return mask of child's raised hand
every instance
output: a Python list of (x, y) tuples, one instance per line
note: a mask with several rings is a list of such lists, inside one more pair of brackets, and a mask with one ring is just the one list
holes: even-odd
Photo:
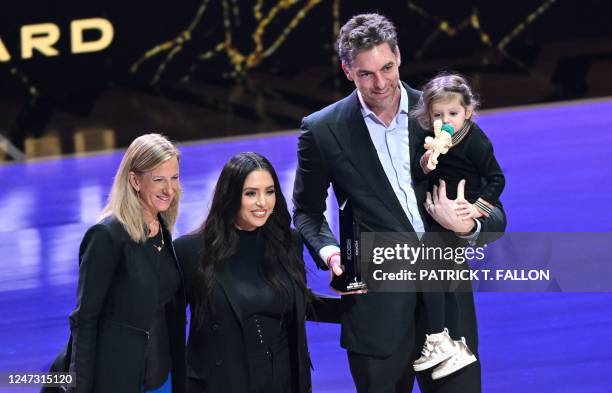
[(419, 163), (425, 175), (426, 174), (430, 173), (434, 168), (435, 170), (435, 166), (432, 168), (429, 166), (430, 158), (433, 153), (433, 150), (426, 150), (424, 154), (422, 156)]
[(435, 139), (430, 136), (429, 136), (425, 138), (424, 148), (427, 150), (433, 150), (434, 148), (433, 142), (434, 140)]
[(482, 217), (486, 215), (479, 210), (476, 206), (470, 203), (466, 200), (456, 200), (456, 208), (455, 210), (458, 216), (463, 220), (467, 220)]

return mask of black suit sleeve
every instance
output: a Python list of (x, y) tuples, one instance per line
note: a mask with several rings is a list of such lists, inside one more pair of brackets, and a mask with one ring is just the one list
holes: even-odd
[(507, 223), (506, 219), (506, 215), (500, 200), (500, 196), (505, 186), (505, 177), (498, 162), (495, 157), (492, 144), (484, 132), (477, 125), (469, 132), (473, 133), (468, 153), (479, 173), (484, 180), (485, 184), (480, 191), (478, 195), (495, 206), (488, 217), (482, 217), (478, 219), (482, 225), (480, 234), (477, 239), (476, 243), (480, 245), (493, 242), (502, 236), (505, 231)]
[(76, 374), (76, 392), (93, 392), (96, 351), (99, 319), (118, 263), (118, 257), (109, 229), (104, 225), (99, 224), (90, 228), (85, 235), (80, 247), (80, 256), (77, 301), (77, 308), (71, 313), (70, 318), (72, 330), (72, 354), (70, 370)]
[(320, 249), (328, 245), (339, 245), (324, 216), (326, 208), (326, 201), (328, 194), (328, 189), (331, 179), (320, 150), (306, 119), (303, 120), (298, 145), (298, 166), (295, 180), (293, 197), (294, 209), (294, 225), (303, 237), (308, 250), (319, 268), (326, 270), (327, 266), (321, 259), (319, 255)]
[[(340, 323), (340, 298), (313, 292), (309, 287), (307, 297), (309, 300), (306, 305), (306, 319), (315, 322)], [(296, 231), (292, 231), (292, 239), (294, 248), (297, 255), (302, 264), (300, 267), (300, 273), (303, 274), (304, 282), (306, 282), (307, 278), (306, 270), (303, 261), (303, 241), (301, 235)]]
[(495, 205), (499, 200), (502, 192), (505, 186), (505, 177), (498, 162), (495, 157), (492, 143), (484, 133), (477, 127), (472, 130), (478, 138), (473, 138), (473, 143), (470, 147), (470, 153), (472, 160), (480, 175), (485, 180), (485, 184), (480, 191), (480, 196), (488, 202)]
[(488, 217), (484, 217), (478, 218), (481, 224), (481, 230), (476, 242), (477, 245), (489, 244), (501, 237), (505, 231), (507, 223), (506, 219), (506, 215), (501, 203), (497, 203)]
[(193, 292), (192, 290), (194, 279), (201, 262), (200, 258), (201, 256), (201, 246), (198, 235), (185, 235), (174, 240), (174, 245), (177, 257), (177, 258), (183, 269), (188, 303), (192, 303)]
[(339, 324), (342, 311), (340, 298), (324, 294), (312, 293), (313, 299), (311, 306), (307, 308), (306, 319), (313, 322), (334, 323)]

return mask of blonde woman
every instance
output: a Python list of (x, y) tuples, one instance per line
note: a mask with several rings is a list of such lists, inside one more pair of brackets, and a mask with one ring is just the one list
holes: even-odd
[(175, 255), (171, 235), (177, 216), (180, 196), (179, 171), (179, 152), (167, 139), (158, 134), (148, 134), (136, 138), (126, 151), (115, 177), (107, 206), (103, 210), (101, 221), (87, 231), (82, 241), (79, 252), (79, 270), (77, 306), (70, 316), (72, 339), (70, 359), (70, 371), (75, 373), (76, 385), (70, 391), (88, 393), (98, 392), (129, 393), (154, 392), (183, 392), (185, 370), (184, 361), (185, 299), (182, 272)]

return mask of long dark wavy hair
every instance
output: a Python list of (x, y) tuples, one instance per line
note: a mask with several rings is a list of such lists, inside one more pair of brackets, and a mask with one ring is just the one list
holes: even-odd
[(256, 170), (264, 170), (270, 174), (274, 182), (276, 201), (272, 214), (260, 229), (258, 235), (263, 243), (264, 255), (262, 265), (262, 271), (264, 278), (280, 296), (289, 294), (289, 290), (275, 273), (274, 266), (281, 266), (304, 293), (306, 299), (310, 300), (310, 291), (306, 288), (305, 268), (301, 255), (301, 250), (296, 250), (296, 244), (300, 244), (299, 235), (291, 230), (290, 225), (291, 220), (285, 198), (282, 192), (276, 172), (268, 160), (259, 154), (252, 152), (243, 152), (234, 156), (227, 162), (222, 170), (216, 185), (209, 214), (206, 220), (194, 234), (200, 237), (203, 249), (201, 262), (196, 277), (192, 295), (196, 302), (196, 322), (199, 326), (203, 325), (210, 313), (214, 311), (214, 294), (218, 275), (238, 252), (239, 236), (235, 225), (235, 221), (241, 207), (243, 188), (245, 180), (250, 173)]

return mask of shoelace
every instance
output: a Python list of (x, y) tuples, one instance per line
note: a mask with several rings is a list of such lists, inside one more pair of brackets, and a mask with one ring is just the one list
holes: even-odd
[(428, 341), (430, 340), (426, 339), (425, 343), (420, 354), (426, 357), (430, 355), (429, 354), (433, 352), (433, 345)]
[[(432, 346), (432, 341), (428, 338), (431, 336), (427, 335), (426, 334), (426, 338), (425, 343), (422, 349), (421, 354), (426, 357), (433, 352), (435, 348), (433, 344)], [(438, 343), (437, 341), (433, 343)]]

